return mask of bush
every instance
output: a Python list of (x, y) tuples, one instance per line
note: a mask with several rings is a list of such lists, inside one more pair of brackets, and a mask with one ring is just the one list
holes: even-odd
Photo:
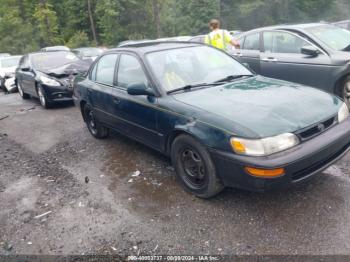
[(66, 44), (69, 48), (75, 48), (87, 46), (91, 46), (89, 45), (91, 44), (88, 37), (86, 33), (82, 31), (78, 31), (72, 36)]

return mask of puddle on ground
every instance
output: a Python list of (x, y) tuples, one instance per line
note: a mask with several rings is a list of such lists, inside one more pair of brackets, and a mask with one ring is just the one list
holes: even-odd
[(165, 208), (172, 206), (175, 201), (178, 194), (184, 194), (182, 189), (175, 179), (174, 172), (169, 160), (161, 154), (149, 148), (120, 135), (114, 135), (108, 144), (101, 156), (101, 160), (102, 164), (100, 169), (111, 181), (110, 185), (108, 186), (109, 190), (118, 194), (119, 197), (121, 194), (134, 210), (145, 212), (150, 215), (160, 212)]

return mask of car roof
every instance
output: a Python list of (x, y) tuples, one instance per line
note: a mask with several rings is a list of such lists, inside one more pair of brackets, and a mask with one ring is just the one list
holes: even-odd
[(144, 54), (146, 53), (159, 51), (172, 49), (179, 48), (196, 46), (200, 46), (203, 44), (199, 43), (195, 43), (184, 41), (150, 41), (148, 42), (136, 43), (108, 50), (106, 53), (108, 53), (118, 51), (129, 51), (140, 54)]
[(81, 50), (96, 49), (102, 49), (98, 47), (78, 47), (80, 48), (70, 49), (73, 50)]
[(68, 53), (75, 54), (71, 52), (73, 51), (67, 50), (56, 50), (54, 51), (48, 51), (50, 52), (42, 51), (35, 51), (37, 52), (28, 53), (28, 56), (40, 54), (45, 54), (60, 53)]
[(303, 30), (309, 28), (320, 26), (329, 25), (328, 23), (305, 23), (303, 24), (288, 24), (278, 25), (263, 27), (255, 29), (242, 33), (242, 35), (245, 35), (246, 33), (255, 31), (257, 32), (267, 30)]
[(341, 21), (334, 22), (331, 24), (335, 24), (346, 23), (350, 23), (350, 20), (343, 20)]

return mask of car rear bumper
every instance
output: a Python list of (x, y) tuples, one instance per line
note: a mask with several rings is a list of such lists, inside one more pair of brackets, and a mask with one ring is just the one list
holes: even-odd
[[(210, 152), (218, 173), (223, 182), (226, 186), (235, 187), (255, 191), (264, 191), (283, 187), (306, 180), (322, 171), (344, 156), (350, 150), (350, 117), (347, 120), (331, 128), (318, 136), (307, 141), (291, 149), (265, 157), (253, 157), (237, 155), (236, 154), (210, 149)], [(251, 176), (245, 171), (245, 167), (250, 167), (266, 169), (285, 168), (285, 174), (279, 177), (273, 178), (262, 178)]]

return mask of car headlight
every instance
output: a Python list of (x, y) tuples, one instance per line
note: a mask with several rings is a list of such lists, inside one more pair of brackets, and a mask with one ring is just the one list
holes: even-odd
[(349, 110), (346, 104), (344, 102), (338, 112), (338, 122), (340, 123), (346, 119), (349, 115)]
[(237, 138), (235, 137), (231, 138), (231, 145), (235, 153), (244, 155), (257, 156), (264, 156), (279, 152), (290, 148), (298, 144), (299, 144), (299, 140), (295, 134), (289, 133), (285, 133), (277, 136), (260, 139), (253, 139)]
[(57, 81), (53, 79), (43, 76), (40, 76), (40, 79), (44, 85), (51, 86), (61, 86), (61, 84)]

